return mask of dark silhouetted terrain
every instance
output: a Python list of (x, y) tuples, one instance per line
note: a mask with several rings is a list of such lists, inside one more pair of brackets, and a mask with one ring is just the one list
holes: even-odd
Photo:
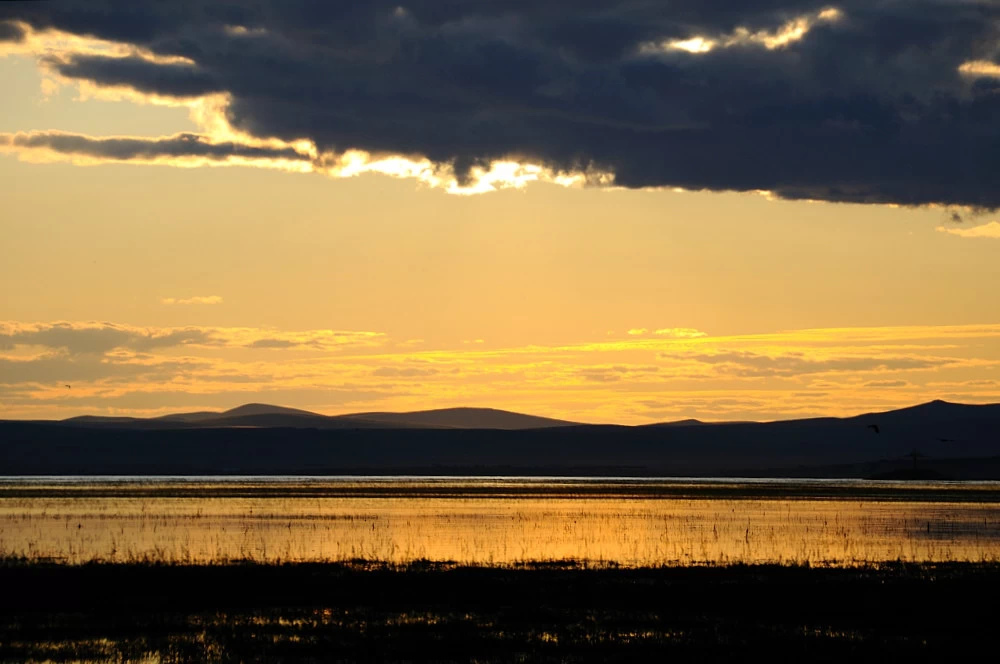
[(172, 414), (153, 418), (82, 416), (66, 419), (62, 423), (81, 426), (154, 429), (245, 427), (275, 427), (331, 429), (370, 428), (441, 428), (514, 430), (578, 425), (577, 423), (488, 408), (451, 408), (400, 413), (376, 412), (328, 416), (304, 410), (264, 404), (251, 403), (221, 412), (204, 411)]
[(372, 413), (333, 417), (269, 406), (249, 405), (210, 418), (201, 413), (154, 419), (78, 418), (57, 422), (0, 420), (0, 474), (321, 474), (336, 473), (501, 474), (840, 477), (905, 476), (908, 469), (920, 471), (915, 476), (963, 479), (1000, 478), (1000, 405), (964, 405), (937, 401), (899, 410), (847, 418), (822, 418), (764, 423), (703, 423), (688, 421), (661, 426), (554, 425), (554, 420), (485, 409), (455, 409), (398, 414)]
[(536, 429), (578, 425), (578, 423), (511, 412), (502, 410), (485, 408), (450, 408), (433, 410), (400, 413), (382, 412), (359, 413), (355, 415), (341, 416), (342, 419), (360, 420), (368, 422), (375, 422), (402, 427), (462, 428), (475, 429), (502, 429), (507, 430)]
[(195, 566), (90, 564), (82, 566), (0, 564), (0, 661), (95, 661), (316, 662), (320, 661), (449, 662), (637, 662), (656, 661), (897, 662), (987, 661), (996, 641), (995, 617), (980, 601), (1000, 593), (1000, 571), (994, 564), (901, 565), (854, 569), (753, 566), (641, 569), (583, 569), (553, 565), (508, 569), (466, 568), (424, 563), (405, 568), (324, 564)]

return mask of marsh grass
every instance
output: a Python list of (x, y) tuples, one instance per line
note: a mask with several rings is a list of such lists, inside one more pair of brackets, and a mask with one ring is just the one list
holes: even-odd
[(659, 495), (652, 484), (604, 483), (603, 492), (565, 482), (526, 484), (523, 493), (482, 482), (353, 482), (301, 485), (256, 483), (207, 485), (92, 483), (64, 486), (6, 483), (0, 490), (0, 555), (81, 563), (92, 561), (197, 563), (248, 560), (267, 563), (366, 560), (405, 563), (416, 560), (452, 560), (462, 564), (506, 566), (540, 561), (569, 560), (588, 567), (757, 563), (855, 565), (891, 561), (934, 562), (961, 561), (990, 562), (1000, 558), (1000, 487), (981, 485), (894, 487), (876, 486), (814, 487), (808, 496), (802, 487), (790, 486), (788, 497), (775, 497), (774, 487), (756, 484), (742, 496), (732, 487), (663, 485)]

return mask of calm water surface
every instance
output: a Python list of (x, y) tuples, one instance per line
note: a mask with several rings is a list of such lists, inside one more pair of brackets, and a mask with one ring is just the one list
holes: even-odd
[(1000, 560), (1000, 483), (895, 483), (860, 481), (791, 480), (491, 478), (253, 478), (0, 478), (0, 555), (78, 562), (94, 560), (122, 561), (215, 562), (242, 559), (262, 561), (336, 561), (364, 559), (403, 563), (421, 559), (490, 565), (571, 560), (594, 565), (618, 564), (624, 566), (778, 562), (846, 565), (886, 561)]

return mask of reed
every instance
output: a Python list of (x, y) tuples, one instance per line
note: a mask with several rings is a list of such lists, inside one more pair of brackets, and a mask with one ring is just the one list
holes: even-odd
[(71, 486), (64, 495), (56, 488), (33, 494), (7, 486), (0, 494), (0, 555), (37, 559), (55, 559), (74, 564), (93, 562), (223, 563), (246, 560), (267, 563), (363, 560), (399, 564), (426, 559), (495, 567), (568, 560), (587, 567), (620, 567), (749, 564), (765, 563), (852, 566), (892, 561), (927, 562), (967, 561), (992, 563), (1000, 557), (1000, 490), (978, 487), (973, 501), (967, 488), (937, 489), (933, 501), (923, 488), (909, 495), (898, 489), (891, 499), (871, 499), (868, 487), (858, 488), (858, 495), (805, 497), (793, 491), (791, 497), (760, 497), (759, 489), (739, 498), (732, 491), (686, 496), (671, 490), (657, 496), (646, 487), (632, 494), (623, 486), (606, 486), (603, 494), (570, 490), (486, 493), (468, 490), (468, 479), (459, 490), (447, 492), (438, 482), (432, 492), (407, 485), (395, 494), (382, 484), (376, 493), (356, 480), (349, 489), (333, 483), (327, 496), (313, 483), (305, 493), (294, 486), (280, 492), (269, 486), (233, 486), (222, 495), (212, 486), (179, 489), (148, 483), (135, 487), (92, 483), (85, 491)]

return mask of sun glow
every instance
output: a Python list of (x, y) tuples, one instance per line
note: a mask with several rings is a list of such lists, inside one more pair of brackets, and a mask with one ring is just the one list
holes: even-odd
[(970, 77), (987, 77), (1000, 78), (1000, 64), (984, 60), (976, 60), (963, 63), (958, 69), (959, 72)]
[(844, 16), (842, 11), (834, 7), (829, 7), (813, 14), (797, 17), (789, 21), (772, 31), (764, 30), (753, 31), (743, 26), (737, 27), (732, 33), (714, 38), (700, 35), (680, 40), (676, 39), (644, 44), (640, 49), (641, 53), (652, 54), (673, 51), (682, 51), (692, 54), (705, 54), (716, 48), (727, 48), (737, 46), (758, 45), (770, 50), (780, 49), (803, 39), (815, 25), (823, 23), (832, 23), (840, 21)]

